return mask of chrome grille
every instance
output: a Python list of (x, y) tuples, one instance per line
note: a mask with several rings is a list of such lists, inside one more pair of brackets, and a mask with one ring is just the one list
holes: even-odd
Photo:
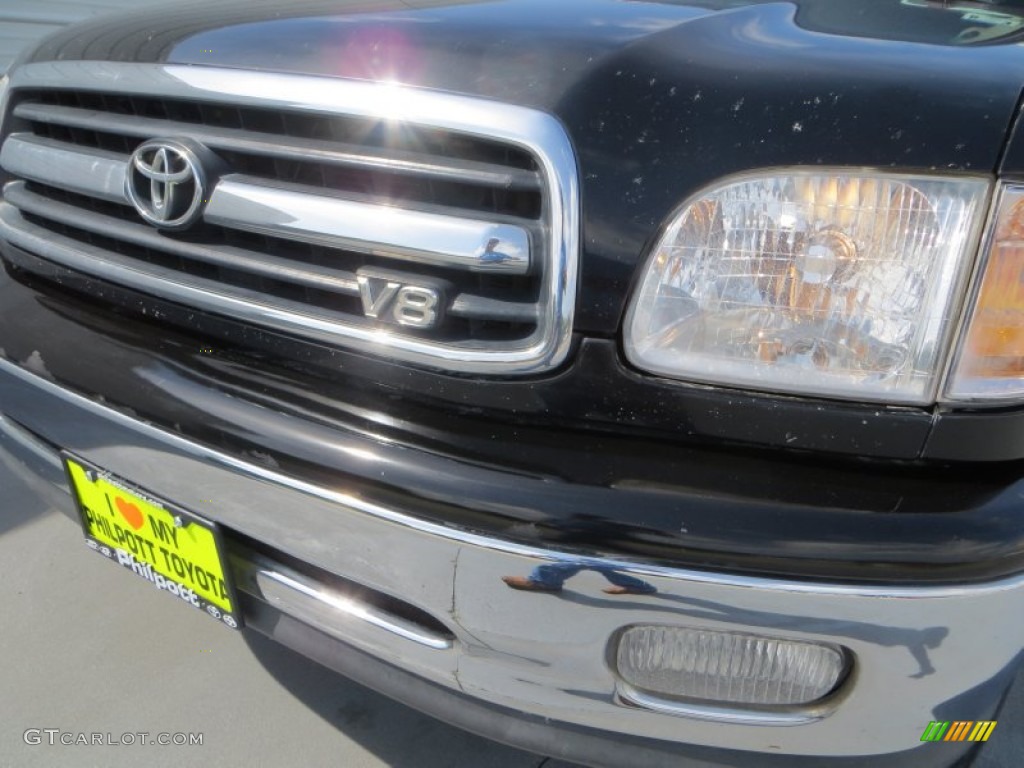
[[(0, 208), (0, 239), (37, 257), (141, 292), (276, 331), (453, 371), (509, 375), (535, 373), (558, 365), (567, 354), (576, 281), (577, 180), (571, 148), (558, 122), (541, 112), (458, 96), (362, 82), (186, 67), (79, 62), (29, 65), (14, 72), (0, 163), (6, 176)], [(155, 139), (195, 148), (204, 160), (207, 196), (201, 219), (179, 232), (155, 228), (141, 218), (125, 188), (134, 150)], [(408, 288), (436, 298), (439, 305), (421, 325), (415, 310), (402, 314), (388, 302)], [(378, 284), (392, 291), (386, 297), (372, 291)]]

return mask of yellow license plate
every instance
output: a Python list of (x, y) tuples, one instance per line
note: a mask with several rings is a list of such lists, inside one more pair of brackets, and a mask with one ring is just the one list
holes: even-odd
[(228, 627), (240, 628), (241, 620), (237, 599), (225, 566), (224, 548), (216, 525), (190, 512), (154, 498), (101, 470), (75, 458), (64, 456), (72, 489), (77, 500), (88, 547), (189, 605), (204, 612)]

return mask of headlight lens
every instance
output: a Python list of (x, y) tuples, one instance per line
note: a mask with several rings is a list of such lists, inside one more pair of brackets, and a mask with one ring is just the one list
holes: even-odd
[(958, 295), (989, 185), (985, 180), (851, 172), (794, 172), (731, 181), (700, 194), (679, 212), (654, 248), (626, 319), (625, 342), (626, 357), (637, 367), (672, 377), (766, 390), (922, 404), (932, 400)]

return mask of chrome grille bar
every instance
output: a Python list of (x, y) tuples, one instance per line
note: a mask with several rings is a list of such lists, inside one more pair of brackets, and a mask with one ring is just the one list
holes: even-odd
[(373, 170), (382, 170), (442, 180), (464, 181), (506, 189), (525, 190), (541, 190), (541, 182), (537, 172), (470, 161), (455, 162), (434, 156), (427, 163), (421, 155), (409, 152), (373, 150), (365, 147), (315, 139), (283, 140), (281, 136), (262, 132), (219, 128), (177, 121), (117, 114), (94, 110), (45, 104), (23, 103), (13, 110), (16, 117), (48, 124), (110, 132), (115, 127), (117, 133), (142, 139), (160, 135), (187, 135), (209, 147), (305, 161), (313, 161)]
[(231, 175), (222, 178), (215, 187), (204, 215), (206, 220), (215, 224), (349, 249), (381, 256), (447, 267), (460, 267), (476, 272), (526, 274), (530, 268), (530, 247), (528, 231), (520, 227), (353, 201), (263, 184), (257, 179)]
[(125, 176), (127, 169), (127, 158), (112, 152), (91, 148), (87, 149), (26, 134), (15, 134), (8, 137), (0, 150), (0, 166), (10, 174), (37, 181), (41, 181), (71, 191), (88, 195), (109, 201), (129, 204), (125, 195)]
[(504, 301), (486, 297), (475, 296), (463, 293), (458, 295), (447, 312), (455, 316), (478, 319), (487, 319), (512, 322), (535, 322), (537, 318), (537, 309), (534, 304)]
[[(526, 229), (517, 226), (442, 215), (342, 199), (272, 186), (253, 178), (229, 174), (215, 185), (203, 217), (213, 224), (350, 249), (383, 257), (489, 273), (526, 274), (530, 269), (530, 237)], [(130, 204), (123, 188), (129, 158), (94, 148), (87, 152), (70, 144), (18, 133), (8, 138), (0, 152), (0, 165), (11, 174), (113, 202)]]
[(4, 187), (4, 198), (19, 210), (52, 220), (102, 236), (114, 237), (139, 246), (161, 250), (173, 255), (205, 263), (239, 270), (308, 287), (333, 291), (354, 296), (359, 293), (355, 274), (344, 270), (329, 269), (313, 265), (300, 265), (296, 262), (267, 255), (254, 259), (252, 252), (223, 245), (215, 247), (167, 238), (149, 226), (107, 216), (55, 201), (29, 191), (24, 182), (12, 182)]
[[(22, 213), (31, 214), (105, 237), (116, 237), (122, 241), (206, 264), (232, 269), (271, 279), (349, 296), (359, 296), (355, 273), (312, 265), (298, 266), (298, 262), (262, 255), (255, 259), (251, 251), (222, 245), (217, 248), (169, 239), (147, 226), (100, 214), (55, 201), (30, 191), (24, 182), (10, 182), (3, 189), (3, 197), (10, 205), (0, 204), (4, 217), (0, 224), (12, 243), (19, 244), (46, 231), (14, 213), (12, 206)], [(470, 319), (527, 322), (536, 320), (536, 308), (531, 304), (502, 301), (460, 292), (454, 299), (449, 313)], [(48, 259), (102, 278), (106, 274), (78, 261), (68, 262), (62, 258), (63, 250), (50, 249)], [(140, 275), (150, 273), (161, 280), (168, 276), (166, 270), (154, 272), (152, 267), (138, 262), (117, 261)], [(146, 291), (151, 282), (130, 276), (123, 282)], [(224, 293), (223, 288), (213, 288), (216, 283), (210, 280), (212, 293)], [(270, 302), (265, 296), (259, 300)]]
[[(299, 330), (320, 340), (333, 339), (336, 334), (335, 326), (347, 320), (346, 316), (326, 310), (302, 324), (297, 319), (309, 310), (301, 303), (276, 300), (273, 305), (264, 302), (256, 292), (233, 289), (214, 281), (139, 262), (127, 256), (59, 235), (29, 222), (10, 204), (0, 202), (0, 237), (20, 248), (71, 269), (169, 300), (192, 305), (201, 309), (228, 314), (250, 322), (259, 320), (276, 328), (288, 331)], [(367, 336), (373, 332), (368, 327)]]
[[(315, 317), (309, 314), (309, 307), (301, 303), (277, 298), (270, 300), (256, 292), (226, 286), (218, 282), (153, 265), (141, 264), (133, 258), (53, 233), (28, 221), (10, 203), (0, 203), (0, 238), (25, 251), (73, 270), (134, 289), (155, 296), (240, 320), (286, 332), (295, 333), (323, 342), (332, 342), (343, 332), (352, 347), (373, 353), (379, 342), (380, 331), (369, 325), (353, 326), (349, 315), (321, 308)], [(453, 365), (473, 365), (486, 359), (486, 351), (462, 348)], [(419, 342), (415, 351), (434, 357), (429, 343)]]

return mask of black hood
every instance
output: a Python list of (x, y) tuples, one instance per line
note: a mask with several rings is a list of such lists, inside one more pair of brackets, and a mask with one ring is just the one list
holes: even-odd
[(584, 208), (582, 300), (576, 320), (577, 329), (610, 334), (616, 330), (629, 283), (645, 247), (672, 209), (701, 186), (730, 173), (771, 166), (832, 165), (990, 174), (995, 170), (1016, 110), (1024, 74), (1024, 50), (1018, 44), (1024, 22), (1006, 7), (958, 12), (923, 0), (801, 0), (797, 2), (631, 2), (619, 0), (338, 0), (292, 3), (277, 1), (178, 6), (88, 23), (61, 32), (42, 43), (29, 60), (101, 59), (226, 67), (393, 81), (536, 107), (554, 113), (567, 127), (579, 157)]

